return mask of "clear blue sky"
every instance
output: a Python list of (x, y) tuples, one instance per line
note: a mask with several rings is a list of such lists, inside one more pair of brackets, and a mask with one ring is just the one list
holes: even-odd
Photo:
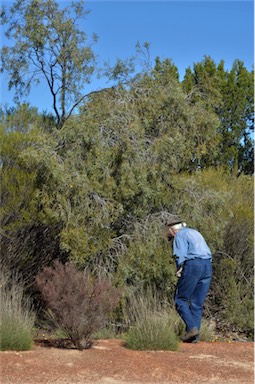
[[(127, 58), (135, 54), (135, 46), (138, 41), (142, 44), (146, 41), (150, 43), (150, 50), (152, 62), (157, 55), (162, 59), (170, 58), (178, 68), (181, 80), (186, 68), (202, 60), (204, 55), (209, 55), (218, 63), (222, 58), (225, 62), (225, 69), (231, 69), (234, 59), (241, 59), (249, 71), (253, 68), (254, 56), (254, 6), (252, 0), (236, 1), (232, 0), (214, 1), (204, 0), (196, 1), (188, 0), (166, 1), (131, 0), (127, 1), (117, 0), (113, 1), (97, 0), (89, 0), (84, 2), (90, 13), (82, 22), (82, 26), (88, 35), (95, 33), (99, 36), (99, 42), (93, 47), (99, 62), (109, 61), (112, 65), (117, 58)], [(51, 99), (46, 86), (38, 85), (27, 100), (40, 110), (50, 110)], [(12, 104), (12, 94), (7, 91), (7, 79), (2, 77), (2, 103)], [(95, 81), (85, 91), (101, 88), (102, 83)], [(71, 2), (61, 0), (61, 5), (66, 6)]]

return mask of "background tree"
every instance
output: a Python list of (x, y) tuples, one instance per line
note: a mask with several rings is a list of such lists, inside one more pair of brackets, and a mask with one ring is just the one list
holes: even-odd
[(217, 112), (221, 121), (220, 132), (222, 138), (221, 140), (220, 161), (229, 165), (232, 169), (236, 168), (238, 173), (253, 174), (253, 169), (254, 161), (252, 131), (254, 133), (254, 75), (253, 71), (249, 72), (245, 67), (243, 62), (236, 59), (229, 73), (225, 72), (225, 79), (221, 82), (220, 87), (222, 98), (222, 102), (220, 107)]
[[(47, 85), (52, 99), (52, 105), (56, 120), (57, 127), (60, 128), (85, 97), (84, 85), (89, 83), (94, 70), (95, 58), (86, 33), (80, 30), (77, 23), (78, 19), (88, 14), (84, 9), (84, 1), (73, 2), (71, 6), (61, 9), (57, 1), (53, 0), (16, 0), (11, 7), (3, 9), (1, 15), (1, 24), (7, 24), (6, 37), (12, 41), (12, 46), (3, 46), (1, 50), (1, 71), (6, 71), (9, 75), (9, 89), (14, 88), (16, 100), (30, 93), (31, 83), (39, 83), (43, 78)], [(97, 36), (93, 35), (92, 42), (96, 41)]]
[(171, 59), (166, 59), (162, 61), (161, 61), (159, 57), (156, 57), (155, 62), (154, 70), (153, 73), (156, 79), (158, 79), (162, 83), (165, 81), (167, 84), (171, 78), (174, 79), (179, 80), (179, 74), (178, 69), (175, 65)]
[(187, 67), (182, 85), (184, 89), (188, 94), (188, 97), (193, 103), (202, 101), (207, 110), (215, 111), (215, 109), (219, 106), (221, 102), (220, 81), (217, 71), (217, 66), (213, 59), (209, 56), (205, 56), (203, 60), (193, 65), (193, 70)]
[(4, 126), (4, 131), (10, 133), (18, 132), (23, 134), (28, 133), (34, 129), (35, 127), (39, 128), (39, 127), (46, 131), (52, 131), (55, 126), (55, 120), (53, 115), (48, 113), (44, 112), (40, 114), (37, 108), (32, 106), (28, 103), (19, 103), (14, 107), (9, 108), (4, 106), (0, 108), (0, 121), (3, 128)]
[(220, 137), (219, 152), (216, 164), (223, 165), (237, 173), (253, 174), (253, 159), (254, 161), (253, 149), (254, 141), (251, 134), (254, 130), (254, 84), (253, 71), (249, 72), (240, 60), (235, 60), (230, 71), (224, 70), (224, 61), (221, 61), (217, 67), (212, 57), (206, 56), (202, 62), (195, 63), (192, 70), (188, 67), (182, 84), (192, 102), (196, 103), (202, 100), (206, 107), (215, 111), (219, 119), (218, 133)]

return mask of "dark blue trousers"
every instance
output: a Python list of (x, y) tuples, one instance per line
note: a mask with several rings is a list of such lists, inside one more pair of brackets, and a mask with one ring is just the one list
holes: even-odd
[(177, 285), (174, 299), (177, 312), (183, 320), (186, 325), (186, 330), (187, 332), (196, 327), (200, 330), (202, 315), (203, 305), (209, 289), (212, 276), (212, 264), (210, 259), (194, 259), (185, 262), (183, 271)]

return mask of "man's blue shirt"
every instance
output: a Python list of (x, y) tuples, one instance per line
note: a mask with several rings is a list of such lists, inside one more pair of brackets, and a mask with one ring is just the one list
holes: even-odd
[(176, 257), (177, 268), (185, 261), (196, 258), (207, 259), (211, 259), (212, 255), (210, 250), (205, 240), (201, 234), (197, 230), (185, 227), (182, 227), (176, 234), (174, 238), (173, 247), (173, 252)]

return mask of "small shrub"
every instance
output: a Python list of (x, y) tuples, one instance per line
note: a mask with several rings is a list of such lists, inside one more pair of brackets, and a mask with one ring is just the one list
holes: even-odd
[(53, 268), (48, 267), (38, 274), (36, 278), (37, 285), (57, 325), (64, 330), (75, 346), (79, 349), (89, 348), (91, 345), (91, 334), (104, 326), (108, 316), (112, 310), (116, 307), (120, 298), (120, 292), (114, 288), (109, 280), (92, 278), (89, 274), (85, 272), (77, 271), (74, 265), (70, 264), (64, 265), (57, 261), (55, 261)]
[(149, 317), (138, 323), (134, 326), (130, 328), (125, 337), (125, 340), (127, 348), (138, 350), (172, 350), (174, 351), (178, 349), (179, 341), (177, 336), (169, 325), (169, 319), (164, 315), (160, 315), (156, 314)]
[(24, 290), (22, 284), (18, 284), (14, 279), (4, 278), (1, 275), (0, 282), (0, 296), (1, 304), (0, 327), (0, 350), (14, 350), (19, 351), (31, 349), (33, 342), (33, 329), (35, 318), (35, 316), (31, 308), (29, 300), (24, 298)]

